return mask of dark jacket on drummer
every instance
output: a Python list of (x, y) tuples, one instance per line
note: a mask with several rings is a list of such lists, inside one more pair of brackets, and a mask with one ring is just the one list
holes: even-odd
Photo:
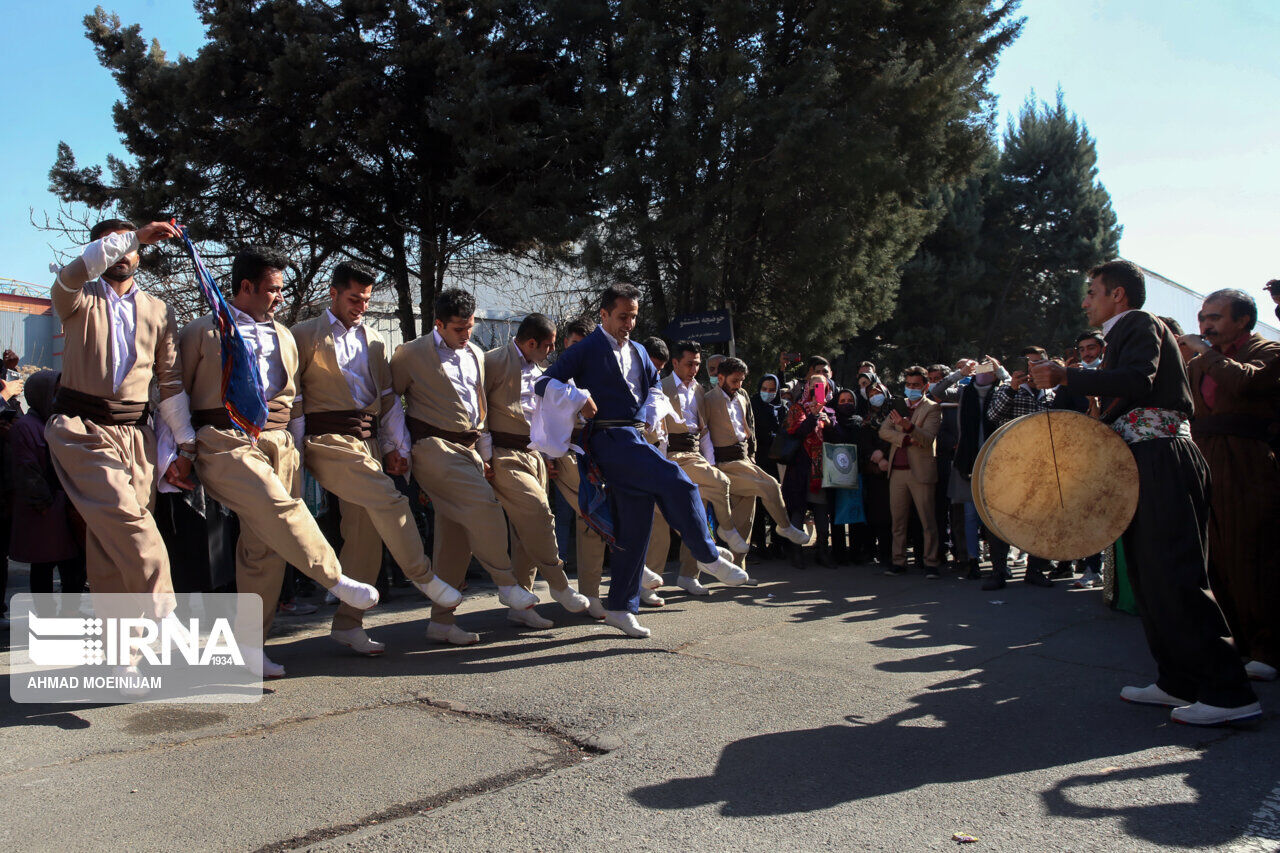
[(1143, 270), (1129, 261), (1115, 260), (1093, 268), (1083, 306), (1092, 325), (1100, 325), (1107, 341), (1102, 370), (1067, 368), (1046, 362), (1031, 371), (1038, 385), (1050, 388), (1062, 381), (1075, 392), (1101, 397), (1102, 420), (1115, 428), (1134, 453), (1140, 485), (1136, 514), (1122, 539), (1130, 577), (1158, 674), (1156, 682), (1143, 688), (1125, 687), (1120, 697), (1131, 702), (1172, 707), (1174, 721), (1209, 726), (1259, 716), (1260, 711), (1221, 611), (1210, 594), (1206, 571), (1209, 506), (1209, 474), (1204, 460), (1192, 440), (1188, 423), (1193, 407), (1187, 375), (1174, 334), (1155, 315), (1139, 310), (1146, 300)]

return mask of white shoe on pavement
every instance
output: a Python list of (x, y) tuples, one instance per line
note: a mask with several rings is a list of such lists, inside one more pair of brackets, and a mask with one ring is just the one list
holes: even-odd
[(371, 639), (361, 626), (348, 629), (331, 629), (330, 637), (338, 643), (349, 648), (361, 655), (374, 656), (382, 654), (386, 648), (385, 644)]
[(456, 608), (462, 602), (462, 592), (438, 578), (433, 576), (431, 580), (425, 583), (413, 582), (413, 585), (436, 605), (446, 609)]
[(806, 532), (791, 525), (784, 527), (777, 527), (777, 533), (797, 545), (806, 546), (810, 543), (810, 537)]
[(507, 614), (507, 620), (512, 623), (536, 629), (547, 629), (553, 627), (554, 623), (550, 620), (543, 617), (533, 608), (525, 609), (509, 608)]
[(1097, 573), (1087, 569), (1080, 577), (1069, 584), (1069, 588), (1074, 589), (1088, 589), (1101, 587), (1103, 583), (1102, 577)]
[(729, 547), (733, 551), (739, 554), (746, 554), (750, 549), (750, 545), (738, 532), (735, 528), (727, 525), (719, 525), (717, 528), (717, 534)]
[(604, 619), (605, 623), (622, 631), (628, 636), (636, 638), (645, 638), (650, 636), (650, 630), (640, 625), (637, 620), (636, 616), (628, 611), (606, 611)]
[(1277, 679), (1277, 668), (1263, 662), (1255, 660), (1250, 660), (1244, 666), (1246, 673), (1250, 679), (1260, 681), (1273, 681)]
[(241, 647), (246, 667), (256, 676), (260, 678), (273, 679), (284, 677), (286, 673), (284, 667), (271, 661), (265, 654), (262, 649), (248, 646)]
[(426, 636), (429, 641), (440, 643), (445, 643), (462, 646), (477, 644), (480, 640), (479, 634), (466, 631), (455, 624), (444, 624), (429, 620), (426, 632)]
[(665, 605), (665, 600), (654, 590), (641, 588), (639, 595), (640, 604), (651, 607), (661, 607)]
[(534, 593), (517, 585), (498, 586), (498, 598), (501, 604), (514, 609), (527, 609), (533, 607), (539, 603), (539, 598)]
[(1260, 717), (1262, 712), (1260, 703), (1256, 701), (1250, 704), (1232, 708), (1226, 708), (1208, 705), (1200, 702), (1172, 709), (1171, 720), (1179, 723), (1200, 726), (1214, 726), (1232, 722), (1239, 722)]
[(707, 596), (711, 592), (695, 578), (681, 576), (677, 578), (676, 585), (690, 594), (696, 596)]
[(550, 589), (550, 596), (566, 610), (571, 613), (580, 613), (585, 611), (589, 608), (590, 600), (567, 586), (561, 590)]
[(1120, 696), (1124, 701), (1136, 704), (1161, 706), (1177, 708), (1193, 704), (1189, 701), (1170, 695), (1153, 683), (1145, 687), (1139, 687), (1127, 686), (1122, 689)]
[(728, 559), (721, 555), (720, 559), (713, 563), (698, 563), (699, 568), (711, 575), (721, 582), (728, 586), (740, 586), (748, 580), (748, 574)]
[(589, 605), (586, 612), (594, 619), (605, 619), (606, 615), (606, 610), (604, 609), (602, 600), (598, 597), (588, 597)]
[(379, 593), (375, 587), (365, 583), (354, 580), (342, 574), (337, 583), (330, 591), (340, 601), (358, 610), (366, 610), (379, 603)]
[(664, 582), (663, 576), (653, 571), (644, 566), (641, 588), (654, 590), (660, 588)]

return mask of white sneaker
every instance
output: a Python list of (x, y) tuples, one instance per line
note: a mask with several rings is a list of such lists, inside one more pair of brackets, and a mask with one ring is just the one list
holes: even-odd
[(586, 611), (590, 605), (589, 599), (567, 586), (561, 590), (550, 589), (550, 597), (561, 605), (565, 610), (571, 613), (580, 613)]
[(665, 605), (665, 600), (654, 590), (641, 588), (639, 596), (640, 603), (646, 606), (655, 607), (661, 607)]
[(1214, 726), (1232, 722), (1237, 722), (1259, 718), (1262, 712), (1260, 703), (1256, 701), (1250, 704), (1233, 708), (1225, 708), (1209, 705), (1199, 702), (1174, 709), (1171, 713), (1171, 719), (1178, 723), (1201, 726)]
[(349, 648), (361, 655), (374, 656), (382, 654), (385, 650), (385, 644), (371, 639), (362, 627), (357, 627), (348, 629), (331, 629), (330, 637), (338, 643)]
[(284, 677), (286, 673), (284, 667), (271, 661), (265, 654), (262, 649), (246, 646), (241, 647), (246, 667), (256, 676), (260, 678), (273, 679)]
[(588, 597), (589, 604), (587, 612), (592, 618), (599, 619), (605, 619), (606, 613), (602, 600), (598, 597)]
[(740, 586), (748, 580), (749, 576), (745, 571), (721, 555), (720, 559), (713, 563), (697, 563), (700, 569), (710, 574), (718, 580), (728, 586)]
[(710, 594), (710, 591), (695, 578), (681, 576), (677, 578), (676, 585), (690, 594), (697, 596), (705, 596)]
[(810, 537), (806, 532), (791, 525), (777, 528), (777, 533), (797, 545), (806, 546), (811, 543)]
[(653, 590), (660, 588), (664, 582), (663, 576), (645, 567), (644, 566), (641, 588)]
[(1178, 708), (1191, 705), (1192, 703), (1169, 694), (1153, 683), (1145, 687), (1140, 687), (1127, 686), (1122, 689), (1120, 696), (1124, 701), (1136, 704), (1161, 706)]
[(729, 547), (733, 551), (739, 554), (746, 554), (750, 549), (750, 545), (738, 532), (735, 528), (727, 525), (721, 525), (717, 527), (717, 534)]
[(529, 609), (539, 603), (539, 598), (533, 593), (517, 585), (498, 586), (498, 598), (501, 604), (514, 609)]
[(1276, 680), (1278, 672), (1276, 668), (1260, 661), (1254, 660), (1250, 660), (1245, 665), (1245, 670), (1250, 679), (1261, 681), (1271, 681)]
[(606, 624), (617, 628), (630, 637), (641, 638), (648, 638), (651, 633), (649, 629), (645, 628), (638, 623), (636, 616), (628, 611), (605, 611), (604, 620)]
[(536, 629), (547, 629), (553, 627), (554, 623), (550, 620), (543, 617), (533, 608), (523, 609), (509, 608), (507, 615), (507, 620), (512, 623)]
[(429, 641), (440, 643), (445, 643), (462, 646), (477, 644), (480, 640), (479, 635), (462, 629), (455, 624), (446, 624), (429, 621), (427, 627), (426, 636)]
[(431, 580), (425, 583), (413, 582), (413, 585), (436, 605), (446, 609), (456, 608), (462, 602), (462, 592), (438, 578), (433, 576)]
[(1081, 576), (1070, 584), (1068, 588), (1077, 589), (1088, 589), (1101, 587), (1103, 584), (1103, 580), (1100, 574), (1087, 569)]
[(375, 587), (365, 583), (354, 580), (342, 574), (338, 579), (338, 583), (330, 591), (340, 601), (356, 609), (366, 610), (379, 603), (379, 593)]

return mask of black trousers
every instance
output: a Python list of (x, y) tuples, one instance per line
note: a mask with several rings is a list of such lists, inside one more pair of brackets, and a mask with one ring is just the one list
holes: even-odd
[(1149, 646), (1158, 668), (1157, 686), (1174, 697), (1221, 707), (1236, 707), (1256, 701), (1237, 651), (1229, 641), (1229, 631), (1224, 616), (1209, 592), (1207, 565), (1210, 476), (1206, 462), (1190, 438), (1148, 440), (1131, 446), (1138, 468), (1140, 490), (1136, 514), (1123, 539), (1130, 579)]

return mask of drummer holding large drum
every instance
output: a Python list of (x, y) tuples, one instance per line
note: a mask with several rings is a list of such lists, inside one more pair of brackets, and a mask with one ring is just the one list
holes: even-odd
[[(1255, 718), (1262, 715), (1222, 614), (1209, 591), (1207, 576), (1208, 469), (1190, 436), (1191, 390), (1175, 337), (1162, 321), (1141, 309), (1145, 301), (1145, 280), (1141, 269), (1129, 261), (1114, 260), (1091, 269), (1083, 307), (1092, 326), (1101, 328), (1107, 340), (1102, 370), (1067, 368), (1047, 360), (1031, 368), (1038, 387), (1065, 385), (1078, 393), (1100, 397), (1101, 417), (1128, 445), (1136, 465), (1138, 488), (1136, 511), (1122, 537), (1130, 578), (1157, 671), (1157, 681), (1145, 687), (1124, 687), (1120, 698), (1133, 703), (1171, 707), (1173, 721), (1197, 725), (1216, 725)], [(1047, 527), (1067, 522), (1065, 512), (1054, 517)]]

